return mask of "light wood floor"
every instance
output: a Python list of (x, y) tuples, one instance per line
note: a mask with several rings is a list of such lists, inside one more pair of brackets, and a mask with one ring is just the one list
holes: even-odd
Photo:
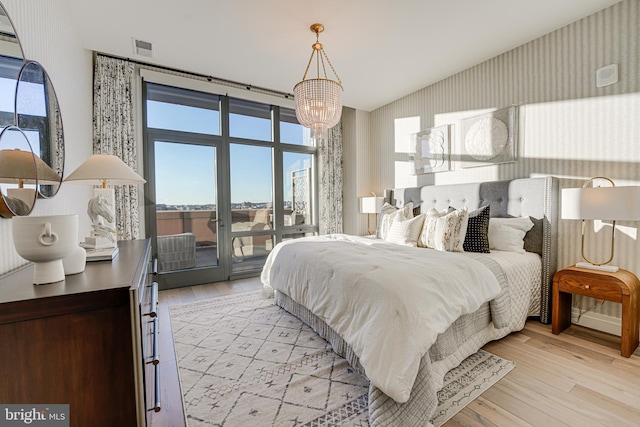
[[(552, 335), (550, 326), (531, 320), (522, 331), (486, 345), (483, 349), (517, 363), (515, 369), (470, 404), (445, 425), (446, 427), (467, 426), (640, 426), (640, 348), (629, 358), (620, 357), (620, 338), (574, 325), (558, 336)], [(261, 284), (258, 278), (253, 278), (163, 291), (159, 293), (160, 341), (162, 410), (154, 415), (152, 427), (181, 427), (185, 425), (168, 309), (171, 305), (218, 297), (226, 295), (260, 289)]]

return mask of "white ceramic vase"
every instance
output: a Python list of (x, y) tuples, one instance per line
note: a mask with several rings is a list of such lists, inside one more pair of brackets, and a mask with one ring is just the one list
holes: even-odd
[(33, 216), (17, 216), (12, 218), (13, 239), (16, 250), (20, 256), (34, 263), (33, 284), (39, 284), (53, 283), (64, 280), (65, 273), (62, 259), (71, 253), (78, 245), (78, 217), (76, 213), (69, 215)]
[(86, 262), (86, 250), (80, 246), (76, 246), (68, 255), (64, 257), (62, 261), (65, 275), (69, 275), (81, 273), (85, 270)]

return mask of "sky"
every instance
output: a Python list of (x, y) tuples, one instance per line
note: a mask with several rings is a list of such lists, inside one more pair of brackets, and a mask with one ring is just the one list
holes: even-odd
[[(215, 171), (216, 148), (209, 146), (201, 146), (164, 141), (157, 141), (155, 145), (156, 167), (156, 204), (185, 205), (216, 204)], [(254, 202), (272, 202), (272, 148), (264, 146), (255, 146), (231, 143), (230, 150), (231, 184), (231, 203)], [(220, 135), (218, 111), (148, 101), (147, 106), (149, 127), (188, 131), (216, 135)], [(230, 119), (230, 132), (232, 137), (265, 140), (271, 140), (270, 120), (231, 114)], [(285, 201), (291, 201), (291, 188), (290, 171), (310, 166), (311, 155), (287, 152), (284, 156), (284, 172)], [(281, 141), (302, 144), (305, 130), (301, 125), (284, 123), (281, 129)]]

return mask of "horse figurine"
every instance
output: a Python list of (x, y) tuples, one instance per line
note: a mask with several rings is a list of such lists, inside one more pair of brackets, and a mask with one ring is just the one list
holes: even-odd
[(116, 229), (106, 225), (114, 222), (114, 218), (112, 206), (108, 198), (99, 193), (89, 201), (87, 212), (92, 222), (93, 235), (97, 237), (104, 237), (108, 239), (112, 242), (116, 241)]

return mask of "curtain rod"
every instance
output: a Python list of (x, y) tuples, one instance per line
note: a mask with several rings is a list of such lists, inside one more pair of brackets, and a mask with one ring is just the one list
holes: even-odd
[(181, 74), (189, 76), (196, 77), (215, 83), (231, 87), (244, 89), (250, 91), (256, 92), (287, 99), (294, 99), (294, 94), (283, 92), (243, 83), (194, 72), (182, 70), (162, 65), (157, 65), (134, 59), (99, 52), (95, 52), (96, 55), (107, 57), (115, 59), (125, 60), (138, 65)]

